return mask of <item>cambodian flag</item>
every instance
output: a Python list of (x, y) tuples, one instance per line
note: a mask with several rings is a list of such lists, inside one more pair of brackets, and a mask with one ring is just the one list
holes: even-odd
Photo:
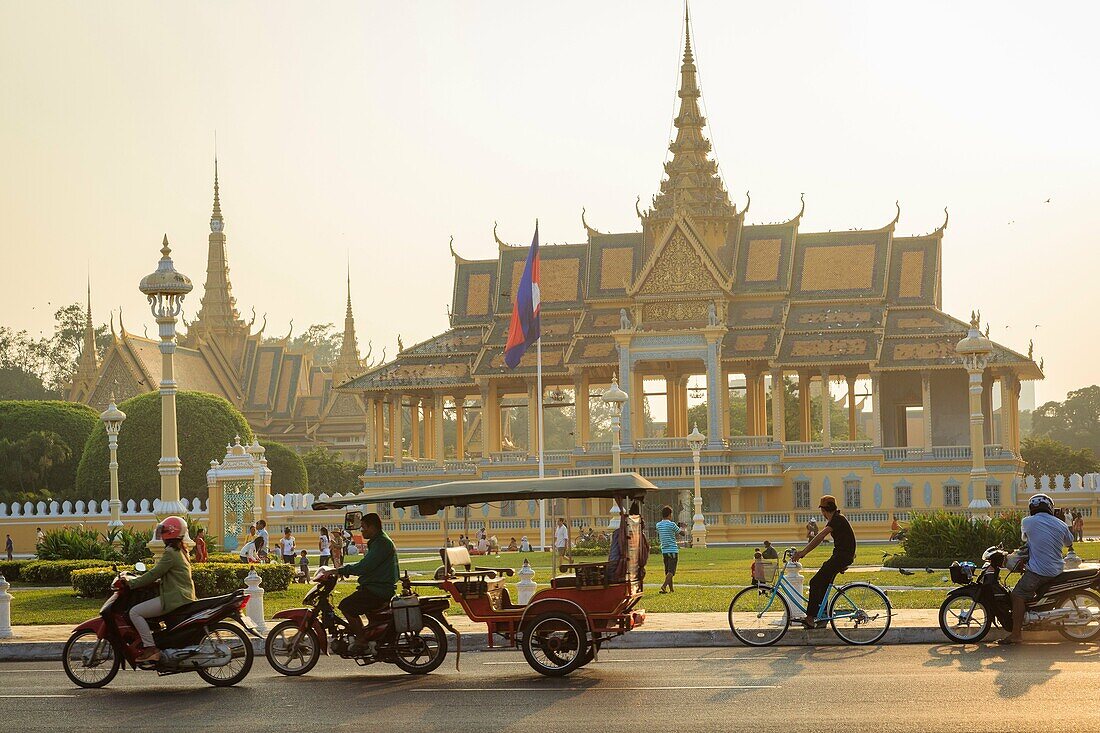
[(540, 337), (540, 289), (538, 225), (536, 221), (536, 227), (532, 243), (520, 281), (515, 290), (513, 301), (513, 309), (504, 356), (505, 362), (510, 369), (516, 368), (528, 347), (536, 342)]

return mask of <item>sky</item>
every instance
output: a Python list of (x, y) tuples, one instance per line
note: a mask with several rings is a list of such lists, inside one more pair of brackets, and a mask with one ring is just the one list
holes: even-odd
[[(527, 244), (538, 216), (543, 243), (583, 242), (582, 205), (592, 226), (604, 231), (636, 231), (635, 201), (657, 191), (670, 138), (682, 44), (682, 2), (642, 2), (75, 2), (0, 0), (0, 254), (0, 324), (49, 332), (55, 307), (82, 299), (90, 275), (95, 321), (122, 307), (129, 332), (157, 331), (136, 284), (156, 266), (162, 234), (168, 234), (177, 268), (197, 284), (185, 304), (185, 318), (197, 312), (205, 268), (216, 137), (233, 290), (245, 318), (254, 305), (274, 336), (318, 322), (343, 323), (345, 266), (349, 260), (359, 341), (394, 354), (398, 333), (407, 346), (445, 331), (454, 276), (448, 240), (464, 258), (495, 258), (494, 220), (503, 240)], [(980, 307), (995, 340), (1045, 359), (1047, 379), (1036, 388), (1040, 403), (1099, 380), (1100, 232), (1095, 195), (1100, 186), (1097, 25), (1100, 7), (1094, 3), (695, 2), (691, 4), (694, 42), (708, 127), (725, 184), (738, 204), (751, 189), (750, 223), (791, 218), (806, 194), (802, 231), (882, 227), (901, 205), (898, 235), (928, 233), (952, 214), (943, 244), (943, 308), (961, 318)]]

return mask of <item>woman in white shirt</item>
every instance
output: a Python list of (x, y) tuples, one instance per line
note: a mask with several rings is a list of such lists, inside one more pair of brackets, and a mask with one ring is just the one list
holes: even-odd
[(321, 527), (319, 531), (319, 564), (323, 566), (331, 564), (331, 541), (326, 527)]
[(253, 563), (257, 563), (261, 562), (260, 550), (264, 548), (264, 541), (262, 537), (258, 536), (253, 539), (242, 546), (239, 552), (239, 556), (243, 562)]
[(292, 535), (289, 527), (284, 529), (284, 536), (280, 539), (281, 553), (285, 564), (293, 564), (295, 557), (295, 539)]

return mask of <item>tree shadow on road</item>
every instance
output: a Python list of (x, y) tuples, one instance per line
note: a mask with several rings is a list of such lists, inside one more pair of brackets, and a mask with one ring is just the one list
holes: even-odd
[(1060, 663), (1095, 661), (1100, 657), (1100, 646), (1093, 644), (1031, 644), (1008, 647), (985, 644), (960, 645), (956, 644), (942, 644), (929, 649), (930, 658), (923, 665), (927, 667), (954, 668), (966, 672), (995, 671), (994, 685), (999, 696), (1005, 698), (1020, 697), (1054, 679), (1062, 671), (1054, 667)]

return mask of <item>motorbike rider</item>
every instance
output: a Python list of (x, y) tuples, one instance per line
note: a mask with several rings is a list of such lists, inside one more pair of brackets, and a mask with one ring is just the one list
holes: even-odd
[(1054, 502), (1047, 494), (1039, 493), (1029, 499), (1029, 515), (1021, 521), (1021, 534), (1028, 547), (1027, 568), (1011, 592), (1012, 614), (1013, 627), (1009, 635), (1001, 639), (998, 643), (1004, 645), (1018, 644), (1022, 642), (1022, 629), (1025, 617), (1026, 604), (1034, 598), (1040, 585), (1061, 574), (1064, 567), (1062, 547), (1073, 548), (1073, 537), (1064, 522), (1054, 515)]
[(368, 544), (366, 551), (358, 562), (335, 569), (329, 573), (343, 576), (354, 575), (359, 577), (357, 589), (338, 604), (356, 638), (349, 650), (354, 653), (364, 651), (367, 645), (367, 632), (361, 617), (387, 607), (395, 594), (399, 575), (398, 558), (396, 548), (392, 540), (383, 530), (380, 516), (376, 513), (368, 513), (361, 518), (362, 533)]
[(135, 589), (148, 586), (160, 578), (161, 583), (160, 596), (135, 605), (129, 611), (130, 620), (141, 638), (143, 649), (137, 658), (137, 662), (158, 661), (162, 655), (156, 646), (147, 619), (164, 615), (186, 604), (197, 600), (192, 575), (190, 562), (185, 542), (189, 540), (186, 521), (179, 516), (169, 516), (157, 526), (153, 537), (164, 542), (165, 550), (157, 564), (148, 572), (127, 581), (130, 588)]

